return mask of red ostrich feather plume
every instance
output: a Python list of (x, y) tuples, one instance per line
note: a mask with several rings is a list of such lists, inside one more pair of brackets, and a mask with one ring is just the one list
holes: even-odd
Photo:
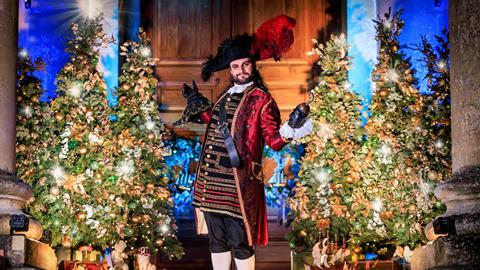
[(252, 46), (251, 53), (257, 56), (261, 60), (267, 59), (273, 57), (275, 61), (279, 61), (281, 57), (291, 46), (294, 40), (293, 29), (296, 24), (296, 20), (293, 18), (286, 15), (281, 15), (263, 23), (256, 31), (253, 35), (254, 39)]

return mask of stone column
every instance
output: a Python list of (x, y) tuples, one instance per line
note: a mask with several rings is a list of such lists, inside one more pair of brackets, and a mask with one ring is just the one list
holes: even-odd
[[(24, 235), (11, 236), (10, 223), (10, 216), (16, 214), (23, 214), (22, 207), (26, 201), (32, 197), (33, 190), (30, 186), (15, 176), (16, 122), (16, 71), (18, 24), (18, 0), (0, 0), (0, 32), (3, 36), (0, 40), (0, 149), (0, 249), (3, 249), (10, 265), (14, 267), (18, 267), (28, 262), (30, 256), (26, 253), (29, 249), (32, 254), (41, 249), (31, 244), (42, 237), (42, 226), (30, 216), (28, 231), (20, 233)], [(43, 268), (53, 269), (49, 265)], [(53, 252), (47, 252), (51, 256)]]
[(447, 207), (447, 211), (442, 216), (449, 219), (454, 223), (456, 232), (445, 237), (440, 237), (431, 244), (416, 250), (412, 259), (412, 269), (480, 269), (480, 52), (480, 23), (478, 11), (480, 10), (480, 1), (474, 0), (449, 0), (450, 49), (451, 65), (450, 71), (452, 114), (452, 143), (453, 175), (448, 181), (439, 185), (435, 190), (435, 196), (441, 200)]

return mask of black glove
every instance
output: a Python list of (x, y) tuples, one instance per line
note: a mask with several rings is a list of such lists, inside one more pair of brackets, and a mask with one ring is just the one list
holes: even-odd
[(293, 111), (289, 116), (288, 125), (293, 128), (301, 128), (308, 118), (309, 111), (310, 111), (309, 105), (305, 104), (307, 103), (303, 103), (298, 105), (297, 105), (295, 109)]
[(192, 87), (191, 87), (185, 83), (183, 85), (182, 94), (187, 101), (187, 105), (183, 113), (181, 118), (172, 125), (179, 126), (184, 124), (188, 122), (201, 123), (204, 121), (199, 117), (199, 114), (210, 109), (211, 105), (210, 101), (200, 93), (196, 84), (195, 81), (192, 81)]
[(195, 82), (196, 81), (192, 81), (192, 87), (191, 87), (185, 83), (183, 84), (183, 88), (182, 93), (184, 97), (187, 101), (187, 107), (191, 107), (197, 104), (200, 104), (206, 101), (208, 102), (208, 98), (207, 100), (202, 94), (200, 94), (197, 86)]

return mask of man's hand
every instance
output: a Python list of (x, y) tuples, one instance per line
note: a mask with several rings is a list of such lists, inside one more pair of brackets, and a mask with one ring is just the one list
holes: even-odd
[(307, 103), (304, 103), (297, 105), (295, 109), (293, 111), (289, 116), (288, 125), (294, 129), (302, 127), (308, 118), (308, 115), (310, 110), (309, 105), (305, 104)]
[(185, 83), (183, 85), (182, 94), (187, 101), (187, 105), (185, 109), (181, 118), (172, 125), (179, 126), (184, 124), (188, 122), (203, 123), (199, 116), (198, 118), (199, 113), (203, 112), (211, 108), (211, 104), (207, 98), (202, 95), (199, 91), (195, 81), (192, 81), (192, 87), (191, 87)]

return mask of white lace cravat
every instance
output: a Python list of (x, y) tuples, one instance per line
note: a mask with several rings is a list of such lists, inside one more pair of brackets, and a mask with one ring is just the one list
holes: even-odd
[(245, 89), (253, 84), (253, 81), (245, 84), (241, 84), (241, 85), (235, 83), (234, 86), (233, 86), (227, 90), (227, 93), (230, 94), (238, 93), (242, 93)]

